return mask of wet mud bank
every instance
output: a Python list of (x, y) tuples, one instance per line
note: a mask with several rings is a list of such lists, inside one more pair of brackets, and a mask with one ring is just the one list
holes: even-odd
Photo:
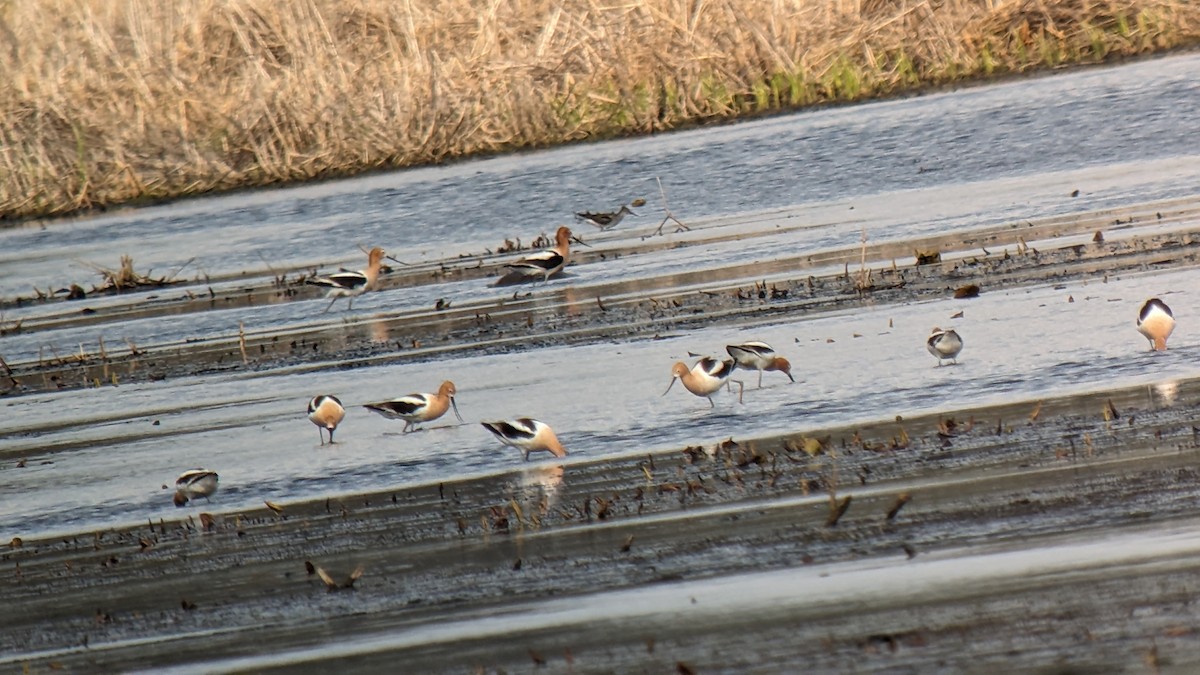
[[(4, 332), (19, 337), (18, 348), (37, 358), (14, 359), (10, 352), (0, 374), (0, 392), (6, 395), (167, 379), (210, 373), (308, 371), (435, 359), (468, 353), (498, 353), (550, 344), (580, 344), (656, 337), (685, 329), (842, 312), (858, 307), (897, 304), (1081, 280), (1104, 281), (1120, 275), (1193, 268), (1200, 254), (1199, 201), (1177, 199), (997, 225), (961, 232), (827, 249), (798, 255), (776, 254), (768, 261), (686, 270), (676, 266), (692, 252), (716, 246), (769, 246), (774, 237), (815, 226), (789, 224), (785, 213), (772, 228), (744, 229), (725, 223), (680, 234), (677, 238), (622, 238), (576, 251), (566, 272), (550, 282), (491, 289), (484, 300), (470, 297), (493, 278), (512, 254), (457, 258), (392, 269), (380, 279), (380, 291), (406, 290), (429, 295), (429, 305), (396, 311), (317, 314), (284, 326), (238, 322), (232, 332), (190, 334), (189, 316), (215, 314), (232, 307), (271, 306), (320, 298), (320, 289), (303, 284), (316, 270), (273, 270), (263, 279), (241, 278), (236, 289), (217, 292), (212, 285), (168, 290), (111, 302), (98, 309), (61, 302), (64, 308), (7, 325)], [(168, 321), (178, 337), (151, 344), (94, 339), (104, 328), (133, 320)], [(613, 281), (587, 272), (620, 260), (647, 271)], [(75, 345), (39, 341), (40, 334), (71, 329), (84, 329), (88, 342)]]
[(1139, 668), (1150, 662), (1180, 667), (1200, 662), (1191, 621), (1200, 540), (1189, 527), (1199, 491), (1200, 380), (1188, 380), (862, 424), (722, 442), (601, 460), (532, 463), (494, 475), (229, 512), (202, 503), (140, 526), (13, 542), (0, 558), (7, 611), (0, 619), (0, 662), (40, 669), (310, 670), (332, 665), (365, 672), (401, 660), (422, 671), (572, 669), (576, 671), (771, 668), (803, 663), (823, 669), (1018, 667)]

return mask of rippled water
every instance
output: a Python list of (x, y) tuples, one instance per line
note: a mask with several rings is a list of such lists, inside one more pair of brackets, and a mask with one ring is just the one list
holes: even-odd
[[(519, 456), (496, 443), (475, 421), (529, 414), (554, 425), (575, 462), (743, 436), (960, 407), (1198, 375), (1200, 368), (1186, 318), (1195, 302), (1196, 273), (1184, 270), (991, 293), (969, 302), (942, 300), (787, 318), (760, 325), (681, 332), (661, 339), (522, 349), (507, 354), (305, 373), (271, 371), (212, 375), (6, 399), (0, 443), (0, 540), (178, 515), (162, 488), (184, 469), (201, 465), (221, 472), (221, 486), (210, 510), (235, 510), (260, 503), (423, 483), (510, 469)], [(916, 237), (1130, 203), (1195, 196), (1200, 182), (1200, 156), (1192, 155), (1199, 132), (1200, 56), (1182, 56), (904, 100), (824, 110), (657, 137), (595, 144), (302, 187), (204, 199), (75, 221), (34, 224), (0, 232), (0, 296), (97, 279), (81, 261), (113, 266), (122, 253), (159, 275), (194, 259), (181, 276), (268, 272), (266, 267), (358, 265), (357, 245), (381, 244), (403, 260), (439, 259), (550, 231), (577, 210), (606, 210), (640, 195), (652, 202), (610, 234), (583, 233), (596, 244), (639, 239), (660, 222), (655, 177), (662, 177), (674, 212), (699, 230), (763, 231), (805, 225), (770, 235), (574, 267), (567, 283), (579, 286), (736, 264), (750, 265), (787, 253), (853, 246), (865, 230), (873, 241)], [(0, 355), (11, 361), (34, 359), (48, 345), (64, 353), (97, 339), (150, 345), (231, 335), (241, 321), (259, 332), (341, 321), (339, 314), (319, 315), (326, 301), (315, 300), (10, 335), (0, 338)], [(671, 362), (750, 339), (767, 341), (792, 360), (799, 384), (769, 372), (760, 391), (748, 373), (744, 406), (724, 392), (710, 405), (676, 387), (664, 398)], [(358, 404), (433, 389), (446, 377), (457, 382), (463, 426), (442, 420), (411, 436)], [(460, 304), (510, 294), (471, 279), (370, 294), (357, 300), (353, 315), (363, 317), (425, 307), (442, 297)], [(1150, 353), (1132, 325), (1138, 304), (1151, 295), (1163, 295), (1180, 316), (1180, 328), (1167, 353)], [(304, 417), (305, 402), (317, 393), (336, 393), (350, 408), (334, 447), (319, 447), (316, 430)], [(931, 326), (953, 324), (967, 343), (958, 365), (938, 368), (923, 346)], [(36, 305), (4, 311), (5, 322), (55, 315), (63, 305)], [(87, 301), (95, 308), (129, 303), (124, 297)]]

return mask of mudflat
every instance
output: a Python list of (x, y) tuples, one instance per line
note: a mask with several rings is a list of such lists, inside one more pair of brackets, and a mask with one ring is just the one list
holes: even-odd
[[(3, 554), (0, 663), (38, 670), (376, 670), (518, 672), (691, 672), (777, 670), (1187, 670), (1200, 661), (1193, 609), (1200, 536), (1195, 535), (1200, 379), (1170, 376), (1172, 362), (1195, 350), (1146, 351), (1129, 318), (1120, 360), (1153, 374), (1142, 384), (1016, 396), (1003, 403), (977, 403), (970, 395), (922, 413), (920, 395), (858, 412), (859, 424), (813, 425), (804, 416), (822, 405), (812, 397), (781, 432), (747, 433), (711, 440), (734, 404), (729, 396), (715, 412), (696, 398), (700, 442), (665, 449), (522, 463), (447, 480), (365, 491), (344, 489), (318, 499), (264, 499), (264, 506), (223, 507), (219, 494), (143, 523), (14, 540)], [(974, 294), (1018, 297), (1063, 285), (1058, 307), (1090, 301), (1076, 290), (1194, 270), (1200, 246), (1199, 201), (1184, 199), (831, 250), (815, 255), (779, 255), (766, 264), (720, 266), (609, 283), (585, 275), (593, 265), (779, 235), (779, 230), (698, 229), (668, 238), (625, 239), (583, 250), (567, 270), (577, 282), (514, 287), (512, 298), (369, 319), (347, 326), (281, 329), (271, 334), (170, 345), (139, 354), (12, 363), (10, 375), (23, 397), (81, 385), (117, 372), (123, 382), (181, 380), (198, 377), (283, 378), (296, 373), (375, 368), (460, 354), (509, 354), (549, 340), (576, 351), (611, 342), (626, 350), (699, 325), (733, 330), (803, 316), (810, 320), (942, 302), (971, 314)], [(486, 280), (500, 257), (485, 254), (387, 273), (382, 287), (416, 289), (452, 278)], [(1034, 376), (1017, 358), (1002, 372), (922, 363), (966, 393), (973, 378), (997, 388)], [(109, 311), (109, 317), (161, 312), (202, 314), (227, 300), (192, 291)], [(285, 302), (317, 291), (283, 280), (246, 280), (241, 296)], [(12, 445), (5, 454), (47, 460), (83, 441), (67, 439), (58, 445)], [(745, 395), (807, 391), (802, 373), (796, 386), (774, 381)], [(98, 320), (66, 311), (38, 319), (47, 325)], [(455, 430), (436, 426), (415, 435), (428, 443)], [(1088, 340), (1065, 326), (1052, 339)], [(251, 487), (233, 491), (244, 504)]]

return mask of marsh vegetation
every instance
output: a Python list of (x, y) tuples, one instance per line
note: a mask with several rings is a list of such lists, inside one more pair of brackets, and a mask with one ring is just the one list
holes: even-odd
[(1055, 0), (1044, 2), (983, 0), (901, 3), (864, 0), (786, 1), (744, 4), (728, 0), (642, 0), (602, 7), (582, 0), (499, 2), (456, 0), (435, 3), (323, 0), (283, 3), (264, 1), (36, 0), (0, 4), (0, 220), (57, 215), (116, 205), (445, 161), (458, 157), (657, 131), (828, 102), (853, 101), (969, 79), (1154, 52), (1194, 44), (1200, 36), (1200, 6), (1180, 0)]

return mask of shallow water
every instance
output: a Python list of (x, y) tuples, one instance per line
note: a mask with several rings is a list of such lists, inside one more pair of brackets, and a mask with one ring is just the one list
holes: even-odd
[[(614, 341), (351, 369), (293, 373), (273, 369), (9, 397), (0, 445), (0, 540), (175, 516), (163, 487), (184, 469), (203, 465), (222, 474), (213, 510), (451, 479), (511, 468), (516, 454), (496, 444), (475, 421), (529, 414), (553, 424), (576, 459), (618, 456), (725, 438), (805, 429), (962, 406), (1005, 402), (1198, 375), (1196, 347), (1184, 327), (1165, 354), (1150, 354), (1131, 324), (1144, 298), (1161, 294), (1183, 318), (1194, 301), (1195, 272), (1184, 270), (1007, 290), (966, 302), (946, 299), (793, 316), (759, 325), (690, 330), (659, 340)], [(180, 277), (201, 272), (216, 277), (308, 265), (355, 264), (355, 244), (382, 244), (405, 260), (448, 258), (520, 234), (526, 241), (566, 220), (573, 210), (602, 209), (642, 194), (653, 203), (611, 233), (582, 233), (600, 249), (639, 242), (661, 219), (652, 188), (658, 175), (669, 189), (672, 208), (696, 230), (668, 235), (683, 247), (571, 267), (571, 277), (533, 290), (535, 298), (574, 287), (665, 279), (697, 269), (740, 266), (746, 282), (789, 274), (760, 275), (756, 268), (784, 251), (813, 252), (854, 246), (863, 231), (875, 242), (969, 232), (1003, 223), (1188, 198), (1200, 183), (1200, 156), (1181, 154), (1200, 133), (1200, 120), (1188, 113), (1200, 100), (1194, 54), (898, 101), (826, 110), (658, 137), (576, 147), (298, 188), (205, 199), (76, 221), (35, 224), (0, 232), (0, 292), (9, 297), (90, 277), (74, 260), (113, 264), (122, 252), (159, 274), (196, 258)], [(275, 334), (427, 308), (440, 297), (458, 304), (501, 302), (510, 292), (470, 278), (382, 291), (359, 298), (352, 312), (321, 314), (322, 299), (24, 331), (0, 338), (0, 355), (17, 362), (130, 339), (143, 348), (235, 337), (239, 323), (255, 334)], [(716, 408), (676, 387), (664, 398), (671, 363), (697, 353), (722, 355), (725, 343), (764, 339), (793, 361), (798, 385), (769, 372), (760, 391), (748, 372), (744, 406), (725, 393), (715, 396)], [(419, 434), (399, 435), (400, 426), (357, 407), (362, 403), (435, 388), (446, 378), (455, 380), (466, 425), (441, 420)], [(350, 407), (334, 447), (321, 447), (302, 410), (309, 397), (334, 392)], [(932, 325), (957, 327), (967, 345), (957, 366), (935, 367), (923, 344)], [(71, 316), (80, 306), (60, 303), (9, 308), (4, 321)], [(177, 288), (80, 302), (98, 309), (136, 307), (141, 297), (179, 295)]]

